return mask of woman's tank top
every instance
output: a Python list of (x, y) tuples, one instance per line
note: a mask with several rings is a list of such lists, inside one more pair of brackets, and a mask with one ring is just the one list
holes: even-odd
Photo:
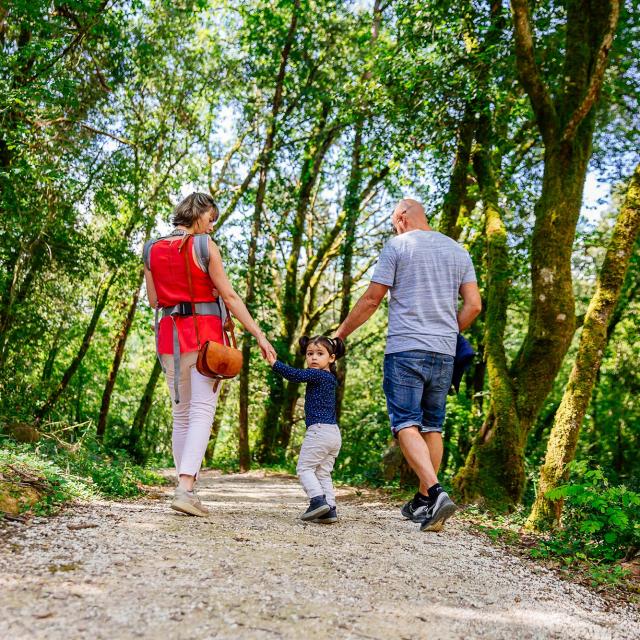
[[(182, 302), (191, 302), (184, 255), (179, 249), (183, 236), (161, 239), (152, 246), (150, 257), (150, 267), (160, 307), (170, 307)], [(208, 273), (203, 272), (194, 261), (191, 241), (183, 250), (189, 252), (188, 262), (191, 273), (194, 302), (212, 302), (216, 300), (213, 294), (214, 285)], [(198, 347), (194, 318), (190, 316), (174, 316), (178, 333), (181, 353), (197, 351)], [(208, 340), (223, 343), (221, 318), (217, 316), (203, 315), (197, 317), (198, 329), (201, 345)], [(173, 354), (173, 325), (171, 316), (160, 319), (158, 341), (158, 353), (163, 354)]]

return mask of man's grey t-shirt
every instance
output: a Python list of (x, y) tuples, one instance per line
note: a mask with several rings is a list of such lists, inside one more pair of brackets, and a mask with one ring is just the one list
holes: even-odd
[(394, 237), (383, 247), (371, 281), (389, 286), (389, 316), (387, 342), (385, 353), (393, 353), (410, 350), (424, 350), (455, 356), (458, 330), (457, 316), (459, 287), (463, 284), (476, 281), (475, 271), (468, 252), (456, 242), (443, 234), (433, 231), (414, 230)]

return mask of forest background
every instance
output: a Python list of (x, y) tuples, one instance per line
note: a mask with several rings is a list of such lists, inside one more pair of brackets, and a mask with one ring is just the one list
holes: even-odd
[[(285, 361), (301, 366), (296, 339), (303, 334), (332, 333), (366, 285), (381, 247), (391, 234), (390, 212), (401, 196), (423, 201), (432, 226), (466, 246), (474, 259), (484, 303), (483, 313), (467, 334), (478, 354), (457, 395), (449, 396), (442, 477), (461, 500), (501, 511), (517, 511), (530, 529), (557, 528), (564, 510), (564, 529), (553, 538), (570, 555), (580, 553), (605, 562), (633, 557), (640, 546), (640, 432), (638, 315), (640, 271), (639, 72), (640, 14), (638, 0), (470, 1), (391, 0), (351, 1), (82, 0), (56, 1), (0, 1), (0, 436), (3, 483), (28, 466), (56, 483), (53, 502), (66, 492), (136, 493), (137, 482), (154, 480), (148, 469), (170, 464), (171, 405), (154, 350), (153, 313), (146, 302), (141, 261), (142, 242), (169, 230), (172, 207), (193, 189), (212, 193), (222, 211), (213, 233), (233, 283)], [(243, 341), (246, 366), (239, 380), (224, 384), (205, 463), (224, 469), (293, 468), (304, 431), (300, 386), (271, 375), (250, 338)], [(338, 481), (379, 486), (413, 482), (390, 437), (381, 383), (386, 317), (384, 309), (349, 340), (347, 357), (341, 361), (340, 422), (344, 445), (335, 470)]]

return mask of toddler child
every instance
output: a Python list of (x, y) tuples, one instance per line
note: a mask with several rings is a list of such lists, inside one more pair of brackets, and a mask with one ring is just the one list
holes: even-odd
[(316, 336), (310, 339), (306, 336), (299, 339), (300, 350), (306, 359), (307, 369), (298, 369), (287, 365), (273, 357), (268, 360), (274, 371), (289, 381), (307, 383), (305, 399), (305, 418), (307, 429), (302, 445), (297, 465), (297, 473), (301, 483), (310, 500), (309, 507), (300, 517), (303, 521), (315, 521), (321, 523), (333, 523), (337, 521), (336, 499), (331, 477), (335, 460), (341, 447), (341, 437), (336, 416), (336, 392), (338, 383), (335, 361), (345, 353), (345, 347), (341, 338), (333, 339), (323, 336)]

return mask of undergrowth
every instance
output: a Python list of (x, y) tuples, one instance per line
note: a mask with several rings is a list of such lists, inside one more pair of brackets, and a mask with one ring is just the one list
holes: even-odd
[(137, 466), (122, 452), (105, 450), (90, 433), (84, 434), (81, 442), (71, 443), (44, 434), (41, 440), (35, 443), (19, 443), (0, 432), (0, 497), (4, 496), (4, 507), (0, 503), (0, 517), (23, 516), (27, 514), (47, 515), (55, 512), (65, 503), (75, 499), (87, 499), (98, 497), (132, 498), (143, 493), (145, 485), (165, 484), (165, 479), (154, 471)]
[(496, 542), (515, 547), (524, 555), (558, 569), (595, 587), (620, 587), (632, 593), (640, 594), (640, 585), (624, 563), (637, 556), (640, 546), (640, 494), (629, 489), (625, 485), (614, 486), (610, 484), (601, 468), (589, 468), (587, 462), (572, 464), (570, 482), (546, 495), (554, 499), (565, 499), (561, 527), (553, 531), (534, 533), (523, 529), (528, 513), (523, 507), (508, 515), (484, 511), (475, 506), (466, 507), (463, 518), (469, 520), (480, 531)]

